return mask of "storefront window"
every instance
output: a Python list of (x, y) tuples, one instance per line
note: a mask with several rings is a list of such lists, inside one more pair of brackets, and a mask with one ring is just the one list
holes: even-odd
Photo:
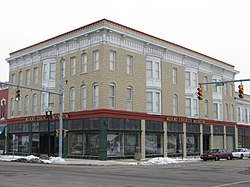
[(32, 153), (39, 153), (39, 134), (33, 134), (32, 139)]
[(187, 139), (186, 144), (186, 146), (187, 156), (196, 155), (200, 155), (200, 135), (198, 134), (188, 134), (186, 138)]
[(86, 154), (89, 155), (98, 156), (99, 154), (99, 134), (86, 134)]
[(122, 140), (123, 135), (121, 133), (117, 133), (115, 134), (108, 134), (107, 137), (107, 155), (110, 156), (119, 156), (123, 155), (123, 144)]
[(183, 134), (176, 134), (172, 133), (174, 134), (168, 134), (168, 146), (167, 144), (168, 154), (170, 156), (178, 156), (182, 155), (183, 151), (183, 145), (182, 138)]
[(83, 150), (85, 150), (83, 140), (83, 134), (75, 133), (70, 133), (69, 140), (69, 154), (76, 155), (83, 155)]
[(147, 135), (146, 133), (145, 142), (145, 150), (146, 154), (162, 154), (163, 152), (162, 135), (163, 134), (157, 133), (148, 133)]
[(140, 140), (139, 133), (125, 133), (124, 142), (124, 154), (127, 155), (134, 155), (134, 153), (136, 153), (140, 152)]

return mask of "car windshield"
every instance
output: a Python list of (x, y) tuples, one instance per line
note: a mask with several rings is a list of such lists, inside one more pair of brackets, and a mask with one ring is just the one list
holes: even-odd
[(210, 152), (208, 153), (216, 153), (220, 150), (218, 149), (212, 149), (208, 151)]

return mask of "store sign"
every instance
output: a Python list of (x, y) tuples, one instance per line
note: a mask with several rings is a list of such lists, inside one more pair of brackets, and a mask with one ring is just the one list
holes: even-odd
[[(32, 116), (34, 117), (29, 117), (25, 118), (25, 121), (30, 122), (34, 122), (43, 121), (47, 120), (47, 117), (45, 116)], [(58, 120), (60, 119), (60, 115), (59, 114), (55, 114), (53, 115), (52, 116), (52, 120)], [(65, 114), (65, 112), (62, 116), (63, 119), (67, 119), (69, 118), (69, 114)]]
[(194, 119), (188, 118), (174, 117), (166, 117), (166, 121), (169, 121), (183, 123), (192, 123), (201, 124), (205, 124), (206, 122), (205, 120), (201, 119)]

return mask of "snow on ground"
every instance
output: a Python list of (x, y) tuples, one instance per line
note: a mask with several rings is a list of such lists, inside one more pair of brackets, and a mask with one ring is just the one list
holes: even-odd
[(59, 164), (88, 165), (100, 165), (104, 166), (111, 165), (160, 165), (173, 164), (187, 162), (194, 162), (202, 160), (199, 158), (178, 158), (158, 157), (152, 158), (147, 160), (139, 161), (131, 159), (127, 160), (108, 160), (104, 161), (96, 160), (76, 159), (72, 159), (68, 158), (64, 159), (60, 157), (50, 157), (50, 159), (49, 160), (43, 159), (40, 158), (32, 155), (28, 156), (22, 156), (4, 155), (0, 155), (0, 161), (11, 161), (20, 162), (31, 163), (52, 164)]

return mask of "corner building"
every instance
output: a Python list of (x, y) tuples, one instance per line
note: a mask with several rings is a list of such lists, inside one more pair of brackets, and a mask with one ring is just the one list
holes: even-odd
[[(234, 83), (229, 83), (223, 86), (203, 85), (203, 100), (197, 100), (197, 93), (198, 83), (233, 80), (238, 71), (234, 70), (234, 66), (200, 53), (109, 20), (104, 19), (11, 53), (7, 60), (10, 68), (10, 82), (21, 85), (58, 92), (60, 80), (60, 71), (63, 78), (63, 128), (68, 130), (68, 136), (63, 139), (63, 156), (75, 158), (90, 158), (104, 160), (114, 158), (140, 158), (160, 156), (187, 156), (198, 155), (211, 148), (226, 148), (230, 150), (234, 149), (238, 143), (236, 119), (236, 103), (234, 97)], [(58, 156), (58, 139), (54, 134), (54, 130), (59, 128), (59, 96), (21, 88), (21, 98), (20, 102), (15, 102), (15, 92), (16, 88), (12, 87), (9, 92), (8, 126), (7, 130), (8, 140), (8, 152), (26, 155), (30, 154), (39, 155), (48, 153), (48, 144), (50, 136), (50, 154)], [(49, 109), (53, 112), (51, 122), (49, 123), (44, 112)], [(48, 123), (50, 128), (50, 132), (48, 134)]]

